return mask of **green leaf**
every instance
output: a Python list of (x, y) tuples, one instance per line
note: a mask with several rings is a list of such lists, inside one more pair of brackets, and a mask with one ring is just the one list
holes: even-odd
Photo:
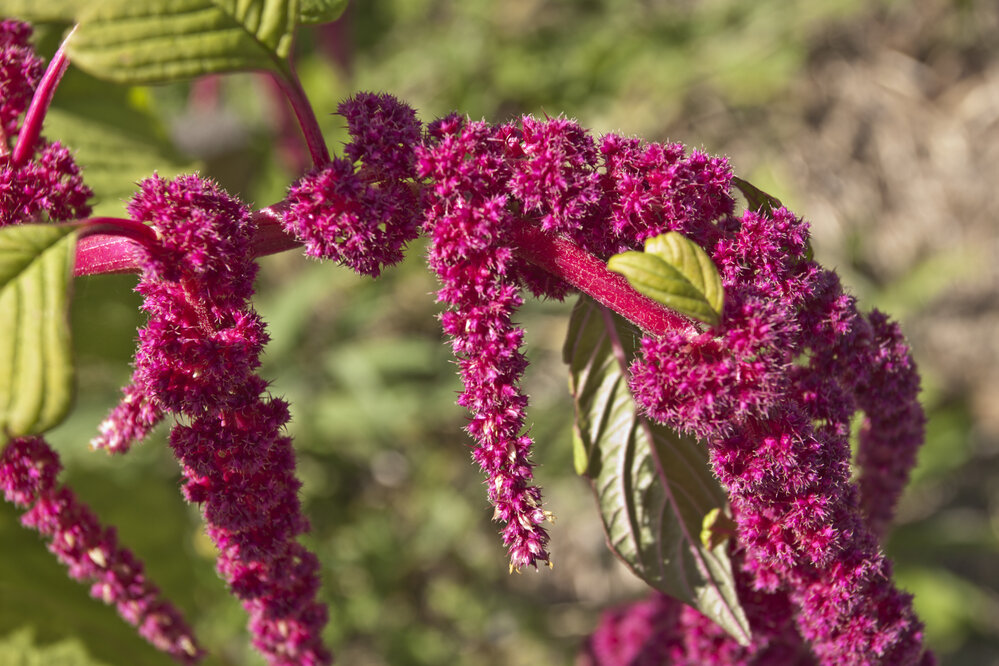
[(90, 656), (80, 641), (76, 639), (68, 639), (54, 644), (44, 645), (37, 644), (32, 628), (23, 628), (0, 640), (0, 664), (11, 666), (29, 666), (45, 664), (64, 666), (105, 666), (105, 662), (98, 661)]
[(631, 286), (641, 293), (683, 314), (713, 325), (717, 324), (722, 314), (724, 294), (719, 274), (709, 256), (695, 243), (676, 232), (668, 233), (646, 240), (644, 252), (631, 251), (612, 256), (608, 262), (608, 269), (625, 276)]
[(69, 55), (74, 63), (95, 76), (121, 83), (162, 83), (213, 73), (244, 70), (271, 70), (287, 74), (287, 62), (298, 13), (298, 3), (294, 0), (107, 0), (90, 6), (78, 16), (79, 26), (69, 42)]
[(0, 230), (0, 438), (21, 436), (40, 433), (59, 423), (68, 411), (72, 400), (73, 370), (67, 313), (69, 287), (72, 275), (76, 236), (74, 227), (35, 224), (8, 226)]
[(745, 198), (749, 209), (756, 212), (761, 212), (772, 217), (774, 210), (784, 206), (779, 199), (759, 189), (744, 179), (737, 177), (733, 177), (733, 185), (738, 188)]
[(84, 0), (0, 0), (0, 15), (19, 19), (25, 21), (39, 22), (46, 21), (57, 21), (72, 22), (80, 9), (88, 3)]
[(125, 204), (135, 192), (137, 182), (152, 175), (154, 171), (167, 178), (183, 173), (197, 170), (197, 165), (181, 158), (168, 138), (162, 122), (153, 114), (151, 96), (146, 88), (127, 88), (95, 79), (77, 70), (70, 70), (61, 85), (57, 99), (58, 107), (51, 107), (45, 119), (45, 134), (50, 139), (56, 139), (72, 149), (75, 159), (82, 169), (85, 181), (95, 194), (93, 215), (119, 217), (125, 214)]
[(640, 416), (627, 384), (627, 370), (638, 346), (638, 332), (626, 321), (583, 296), (574, 308), (562, 358), (570, 367), (570, 388), (576, 406), (575, 436), (585, 451), (585, 475), (592, 481), (610, 547), (641, 578), (651, 586), (690, 605), (717, 623), (742, 644), (748, 644), (750, 632), (747, 620), (736, 594), (732, 568), (725, 543), (705, 544), (700, 539), (705, 523), (722, 513), (728, 499), (710, 470), (704, 445)]
[(348, 0), (300, 0), (299, 13), (299, 17), (298, 21), (300, 25), (314, 25), (328, 23), (334, 21), (342, 15), (348, 4)]

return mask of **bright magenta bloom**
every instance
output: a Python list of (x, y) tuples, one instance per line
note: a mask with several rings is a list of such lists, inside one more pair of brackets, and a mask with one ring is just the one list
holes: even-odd
[(155, 177), (145, 180), (128, 208), (134, 220), (152, 225), (160, 242), (142, 249), (142, 275), (138, 288), (150, 319), (140, 333), (132, 385), (125, 390), (125, 400), (104, 425), (101, 441), (111, 445), (142, 434), (167, 412), (177, 417), (169, 441), (183, 468), (185, 498), (202, 506), (208, 533), (219, 549), (218, 570), (248, 611), (253, 642), (271, 664), (327, 664), (332, 660), (319, 635), (327, 620), (326, 607), (316, 601), (319, 584), (319, 561), (294, 539), (310, 527), (301, 512), (292, 443), (282, 430), (289, 418), (287, 404), (266, 394), (267, 383), (255, 373), (266, 337), (264, 325), (249, 303), (256, 266), (249, 248), (254, 226), (249, 209), (213, 184), (194, 176), (184, 176), (170, 182)]

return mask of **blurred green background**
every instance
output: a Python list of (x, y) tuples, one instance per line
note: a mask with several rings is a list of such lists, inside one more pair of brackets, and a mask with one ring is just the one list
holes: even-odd
[[(995, 220), (999, 164), (999, 9), (992, 0), (786, 1), (464, 0), (366, 0), (355, 2), (339, 22), (300, 33), (298, 70), (334, 151), (345, 141), (342, 118), (330, 114), (340, 100), (358, 90), (391, 92), (415, 106), (424, 122), (453, 110), (496, 122), (524, 113), (570, 116), (596, 131), (675, 140), (730, 157), (735, 170), (812, 221), (817, 259), (837, 269), (865, 307), (881, 307), (903, 321), (924, 375), (930, 435), (887, 548), (927, 627), (928, 640), (946, 664), (999, 664), (999, 324), (999, 234)], [(640, 597), (644, 590), (607, 551), (590, 489), (571, 471), (570, 404), (559, 354), (570, 306), (531, 302), (522, 313), (531, 365), (526, 379), (539, 482), (558, 521), (551, 529), (555, 570), (510, 575), (478, 472), (471, 463), (454, 368), (435, 319), (434, 284), (417, 243), (404, 263), (375, 281), (289, 253), (263, 259), (257, 302), (272, 335), (262, 371), (275, 394), (291, 401), (305, 508), (315, 528), (307, 541), (323, 562), (323, 597), (331, 606), (328, 639), (342, 664), (568, 664), (607, 604)], [(66, 463), (65, 479), (146, 563), (151, 577), (185, 610), (216, 664), (261, 664), (248, 646), (244, 614), (219, 581), (197, 512), (183, 504), (163, 431), (122, 458), (90, 452), (87, 443), (127, 380), (135, 328), (141, 324), (132, 276), (100, 276), (76, 281), (73, 314), (80, 382), (76, 411), (51, 438)], [(198, 167), (258, 207), (278, 201), (302, 164), (284, 107), (267, 81), (246, 73), (189, 85), (121, 90), (72, 71), (58, 93), (46, 134), (69, 141), (85, 167), (127, 158), (130, 177), (95, 183), (101, 213), (117, 213), (138, 177)], [(63, 573), (34, 534), (20, 528), (11, 505), (0, 505), (0, 637), (0, 664), (54, 663), (169, 664)], [(51, 54), (59, 29), (40, 27), (38, 43)], [(107, 125), (100, 131), (73, 129), (83, 119)]]

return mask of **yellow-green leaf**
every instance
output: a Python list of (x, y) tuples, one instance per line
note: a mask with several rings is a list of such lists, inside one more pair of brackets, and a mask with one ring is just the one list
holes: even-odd
[(68, 319), (68, 293), (72, 275), (76, 238), (75, 228), (68, 226), (29, 224), (0, 228), (0, 438), (16, 437), (44, 432), (60, 422), (69, 410), (73, 392), (73, 370)]
[(299, 25), (314, 25), (332, 22), (336, 20), (344, 11), (348, 4), (347, 0), (300, 0), (299, 15)]
[(720, 276), (712, 261), (700, 246), (676, 232), (670, 232), (646, 240), (643, 252), (631, 251), (612, 256), (608, 262), (608, 269), (624, 276), (637, 291), (683, 314), (712, 325), (718, 324), (722, 313), (724, 294)]
[(78, 27), (69, 43), (69, 55), (74, 63), (95, 76), (122, 83), (163, 83), (213, 73), (244, 70), (270, 70), (287, 73), (287, 60), (299, 14), (298, 0), (105, 0), (87, 6), (78, 16)]

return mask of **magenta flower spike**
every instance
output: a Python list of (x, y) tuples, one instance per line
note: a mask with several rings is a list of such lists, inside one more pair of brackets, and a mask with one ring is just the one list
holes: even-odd
[(209, 182), (191, 175), (167, 182), (155, 176), (143, 182), (128, 208), (133, 220), (151, 225), (159, 241), (141, 246), (142, 276), (137, 289), (145, 298), (143, 307), (150, 317), (140, 333), (132, 384), (126, 390), (126, 397), (102, 428), (101, 442), (110, 447), (142, 433), (166, 412), (177, 418), (169, 442), (183, 468), (185, 498), (201, 506), (208, 533), (218, 549), (217, 569), (249, 613), (253, 644), (271, 664), (328, 664), (332, 658), (322, 642), (321, 631), (327, 620), (326, 608), (316, 600), (319, 584), (319, 561), (294, 540), (309, 528), (300, 508), (292, 442), (282, 431), (289, 418), (287, 404), (266, 394), (267, 383), (255, 373), (266, 336), (263, 323), (249, 304), (256, 267), (250, 250), (255, 224), (248, 208)]
[[(878, 407), (869, 387), (895, 385), (905, 398), (899, 415), (891, 414), (879, 431), (890, 433), (895, 418), (908, 418), (909, 428), (921, 428), (915, 392), (911, 363), (893, 331), (882, 323), (875, 344), (852, 299), (843, 294), (835, 277), (805, 258), (807, 227), (790, 213), (780, 208), (769, 215), (747, 212), (739, 223), (728, 221), (712, 250), (726, 287), (726, 311), (720, 330), (691, 336), (679, 333), (643, 340), (643, 355), (633, 366), (632, 391), (653, 418), (707, 440), (715, 473), (728, 491), (755, 589), (770, 592), (786, 590), (797, 609), (796, 622), (822, 664), (913, 664), (923, 660), (922, 627), (912, 610), (911, 598), (892, 586), (890, 565), (879, 549), (874, 529), (883, 528), (883, 520), (866, 524), (857, 489), (850, 481), (849, 423), (861, 397), (865, 410)], [(917, 434), (908, 431), (897, 441), (898, 469), (862, 463), (874, 498), (894, 497), (914, 458)], [(868, 444), (873, 456), (884, 456), (886, 445)], [(808, 360), (804, 365), (794, 361), (803, 353)]]
[(502, 537), (509, 550), (511, 570), (550, 561), (547, 549), (548, 535), (542, 525), (550, 516), (542, 509), (540, 489), (532, 484), (531, 439), (523, 433), (527, 399), (517, 386), (527, 362), (520, 350), (524, 332), (512, 322), (512, 315), (522, 302), (513, 272), (512, 232), (514, 219), (506, 205), (510, 172), (505, 156), (509, 127), (494, 128), (451, 116), (430, 125), (430, 143), (418, 153), (419, 174), (430, 181), (427, 195), (425, 227), (431, 239), (428, 262), (442, 283), (437, 299), (451, 307), (440, 316), (444, 331), (450, 336), (465, 387), (457, 402), (472, 414), (467, 430), (478, 445), (472, 455), (486, 474), (488, 495), (495, 508), (494, 518), (506, 524)]
[[(449, 339), (464, 386), (457, 403), (469, 411), (468, 430), (513, 570), (551, 562), (541, 490), (535, 483), (526, 415), (524, 331), (513, 321), (524, 292), (559, 300), (574, 290), (584, 291), (642, 328), (645, 335), (629, 373), (631, 394), (646, 417), (703, 440), (715, 475), (727, 492), (736, 534), (729, 547), (739, 602), (753, 631), (750, 645), (739, 645), (708, 618), (662, 595), (610, 612), (585, 647), (582, 664), (932, 664), (910, 596), (895, 588), (880, 545), (924, 435), (918, 374), (898, 327), (878, 311), (864, 316), (833, 274), (810, 260), (808, 224), (773, 201), (736, 216), (728, 161), (667, 144), (609, 135), (597, 140), (575, 122), (561, 117), (494, 125), (450, 115), (423, 128), (412, 108), (388, 94), (359, 93), (338, 106), (352, 140), (332, 161), (296, 77), (280, 80), (303, 127), (315, 168), (291, 185), (286, 200), (256, 213), (209, 181), (193, 176), (145, 179), (129, 205), (130, 220), (99, 218), (79, 223), (76, 274), (137, 270), (148, 321), (139, 332), (132, 379), (91, 444), (122, 453), (171, 415), (170, 445), (182, 467), (184, 497), (199, 506), (217, 553), (217, 570), (248, 613), (253, 644), (271, 665), (321, 665), (333, 660), (321, 637), (328, 611), (318, 600), (320, 563), (297, 539), (310, 528), (299, 501), (287, 403), (270, 395), (257, 371), (268, 332), (251, 304), (257, 255), (303, 245), (308, 256), (334, 260), (372, 278), (402, 259), (407, 244), (423, 232), (429, 238), (428, 263), (440, 281), (441, 325)], [(0, 454), (0, 484), (7, 500), (27, 509), (22, 521), (50, 539), (49, 548), (77, 579), (92, 581), (91, 594), (115, 606), (150, 642), (187, 664), (202, 654), (176, 610), (161, 600), (139, 564), (66, 488), (57, 487), (58, 459), (39, 437), (15, 438)], [(44, 73), (28, 42), (29, 26), (0, 20), (0, 226), (84, 218), (90, 194), (68, 150), (41, 137), (42, 120), (67, 61), (62, 48)], [(706, 327), (649, 299), (607, 268), (608, 258), (665, 232), (678, 232), (699, 245), (714, 262), (726, 294), (719, 322)], [(850, 425), (863, 412), (854, 482), (850, 462)]]
[(61, 468), (57, 454), (39, 437), (13, 439), (0, 453), (0, 484), (6, 500), (26, 510), (21, 520), (22, 524), (49, 539), (47, 548), (67, 567), (70, 578), (91, 583), (91, 596), (117, 608), (123, 619), (137, 628), (140, 635), (160, 650), (169, 654), (180, 663), (193, 664), (204, 655), (180, 612), (161, 597), (159, 589), (145, 577), (143, 566), (128, 549), (120, 548), (114, 528), (103, 528), (91, 510), (78, 501), (70, 489), (58, 485), (56, 479)]
[(0, 146), (0, 154), (8, 154), (11, 149), (11, 140), (16, 137), (20, 124), (20, 117), (28, 107), (44, 70), (44, 62), (35, 54), (30, 42), (32, 28), (28, 24), (13, 20), (5, 19), (0, 22), (0, 128), (3, 140)]
[(402, 258), (404, 245), (417, 236), (419, 221), (419, 204), (409, 182), (415, 177), (415, 150), (420, 138), (420, 125), (412, 109), (391, 96), (362, 93), (340, 104), (339, 113), (345, 117), (353, 140), (344, 150), (350, 159), (337, 158), (305, 175), (290, 188), (283, 220), (285, 229), (305, 243), (307, 255), (343, 263), (359, 273), (376, 277), (384, 267), (398, 262)]

